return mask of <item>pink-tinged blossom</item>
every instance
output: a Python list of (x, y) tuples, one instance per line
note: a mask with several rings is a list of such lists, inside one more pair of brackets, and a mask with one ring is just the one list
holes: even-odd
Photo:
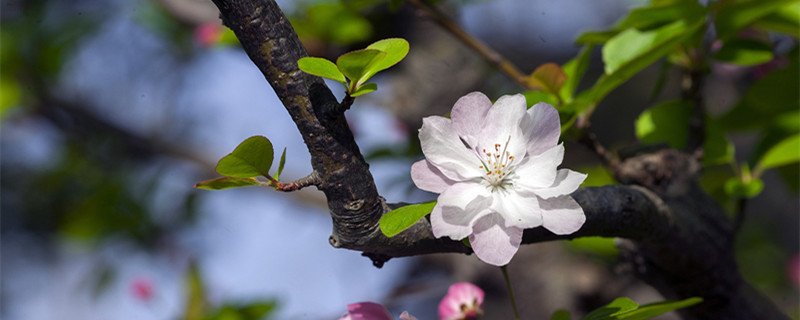
[(558, 141), (560, 134), (559, 116), (555, 108), (545, 103), (539, 103), (526, 110), (526, 100), (522, 95), (502, 96), (494, 104), (481, 92), (473, 92), (459, 99), (451, 110), (451, 119), (435, 116), (425, 118), (419, 136), (425, 159), (415, 163), (411, 169), (412, 179), (420, 189), (440, 194), (430, 217), (433, 233), (438, 238), (446, 236), (457, 241), (467, 237), (478, 258), (487, 263), (499, 266), (506, 265), (518, 250), (524, 229), (542, 226), (556, 234), (569, 234), (578, 230), (586, 220), (583, 210), (570, 196), (579, 186), (587, 175), (566, 169), (557, 169), (563, 160), (564, 148)]
[(223, 27), (218, 23), (205, 23), (195, 28), (194, 33), (194, 38), (197, 43), (204, 47), (211, 47), (218, 43), (222, 37)]
[(142, 277), (138, 277), (132, 281), (130, 285), (131, 291), (134, 297), (143, 301), (148, 301), (152, 298), (154, 289), (152, 282), (148, 278)]
[[(394, 320), (394, 319), (390, 312), (381, 304), (370, 302), (361, 302), (348, 305), (348, 313), (341, 317), (339, 320)], [(418, 319), (408, 314), (408, 312), (404, 312), (400, 315), (399, 320), (418, 320)]]
[(464, 282), (454, 284), (449, 287), (448, 292), (439, 305), (438, 311), (440, 320), (476, 320), (484, 314), (482, 308), (484, 300), (484, 292), (478, 287), (470, 283)]

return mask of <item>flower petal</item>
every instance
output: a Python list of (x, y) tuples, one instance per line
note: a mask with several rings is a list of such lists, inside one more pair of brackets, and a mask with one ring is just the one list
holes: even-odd
[[(493, 193), (494, 197), (492, 204), (492, 210), (501, 214), (505, 219), (505, 227), (533, 228), (542, 225), (542, 218), (537, 196), (534, 194), (521, 194), (513, 191), (502, 193)], [(497, 207), (495, 204), (499, 204)]]
[(585, 174), (567, 169), (558, 169), (554, 183), (548, 188), (539, 189), (532, 191), (537, 195), (546, 199), (570, 194), (575, 191), (586, 178), (588, 176)]
[[(469, 236), (472, 232), (472, 228), (469, 223), (462, 225), (448, 223), (443, 217), (443, 211), (444, 207), (437, 204), (433, 209), (430, 215), (430, 220), (432, 231), (435, 237), (439, 238), (447, 236), (455, 240), (459, 240)], [(457, 208), (447, 207), (447, 210), (458, 210)]]
[(340, 320), (393, 320), (391, 313), (381, 304), (370, 302), (361, 302), (348, 305), (348, 313), (343, 316)]
[(448, 320), (465, 319), (465, 312), (481, 312), (484, 299), (484, 294), (483, 290), (473, 284), (467, 282), (455, 283), (449, 287), (447, 295), (441, 301), (438, 308), (438, 312), (440, 320)]
[(447, 236), (455, 240), (463, 239), (472, 233), (472, 228), (476, 220), (488, 212), (488, 208), (492, 200), (491, 196), (486, 188), (476, 183), (456, 183), (440, 194), (431, 216), (431, 224), (434, 235), (438, 238), (443, 236)]
[(490, 152), (494, 152), (496, 143), (505, 147), (508, 141), (508, 153), (521, 160), (525, 153), (526, 147), (526, 143), (519, 124), (525, 116), (525, 112), (527, 104), (525, 98), (520, 94), (510, 96), (501, 96), (489, 110), (484, 121), (479, 137), (476, 151), (481, 151), (484, 149)]
[(473, 92), (459, 98), (451, 110), (451, 117), (453, 126), (458, 135), (471, 147), (477, 146), (477, 137), (481, 131), (481, 127), (488, 111), (492, 104), (487, 96), (480, 92)]
[(527, 142), (527, 146), (528, 156), (535, 156), (544, 152), (557, 145), (561, 132), (559, 115), (556, 109), (552, 106), (546, 103), (540, 102), (528, 109), (525, 117), (521, 123), (522, 130)]
[(559, 144), (552, 148), (537, 156), (531, 157), (526, 157), (517, 167), (515, 171), (518, 177), (515, 183), (515, 189), (531, 192), (537, 189), (546, 188), (550, 187), (554, 182), (556, 178), (556, 170), (563, 160), (564, 152), (563, 144)]
[(473, 229), (473, 233), (470, 237), (470, 243), (477, 257), (484, 262), (497, 266), (507, 265), (517, 251), (521, 242), (523, 229), (515, 227), (504, 227), (505, 223), (503, 217), (496, 213), (492, 213), (482, 217), (476, 221)]
[(414, 163), (411, 168), (411, 176), (413, 181), (417, 187), (423, 190), (436, 193), (442, 193), (447, 188), (456, 183), (443, 175), (440, 170), (439, 170), (428, 161), (423, 159)]
[(411, 315), (406, 311), (405, 311), (399, 316), (399, 320), (418, 320), (418, 318), (417, 318), (412, 315)]
[(578, 204), (571, 196), (567, 195), (549, 199), (540, 199), (540, 206), (542, 210), (543, 226), (552, 232), (559, 235), (575, 233), (584, 223), (586, 219), (583, 209)]
[(483, 172), (480, 166), (481, 164), (474, 154), (466, 148), (453, 128), (451, 120), (442, 117), (434, 116), (423, 118), (423, 125), (419, 133), (420, 141), (423, 153), (428, 161), (441, 171), (443, 175), (454, 181), (462, 181), (482, 176)]

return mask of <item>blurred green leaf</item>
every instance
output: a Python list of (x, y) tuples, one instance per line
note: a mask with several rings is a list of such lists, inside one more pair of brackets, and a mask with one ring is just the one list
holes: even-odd
[(193, 188), (208, 190), (220, 190), (241, 187), (254, 186), (258, 186), (260, 183), (252, 177), (246, 178), (222, 177), (217, 178), (199, 182)]
[(184, 320), (203, 320), (206, 314), (206, 295), (204, 285), (196, 262), (192, 261), (185, 276), (184, 285), (187, 299), (184, 310)]
[(557, 97), (550, 93), (544, 91), (538, 90), (534, 90), (532, 91), (528, 91), (523, 93), (526, 99), (527, 104), (529, 108), (535, 104), (540, 102), (544, 102), (553, 106), (558, 106), (559, 101)]
[(531, 87), (540, 89), (553, 95), (557, 95), (567, 79), (567, 76), (560, 66), (554, 63), (545, 63), (536, 68), (526, 80)]
[(607, 31), (591, 31), (582, 33), (575, 41), (576, 44), (590, 46), (604, 44), (620, 32), (617, 30), (609, 30)]
[(303, 71), (310, 74), (325, 78), (331, 79), (339, 82), (346, 86), (347, 86), (346, 80), (344, 74), (342, 74), (335, 64), (327, 59), (314, 57), (305, 57), (298, 60), (298, 67)]
[(698, 297), (694, 297), (679, 301), (667, 301), (649, 304), (641, 306), (637, 309), (620, 315), (614, 319), (635, 320), (641, 320), (650, 319), (667, 312), (692, 306), (700, 303), (704, 300)]
[(586, 45), (581, 50), (576, 57), (570, 60), (563, 65), (563, 71), (566, 76), (566, 80), (561, 88), (559, 92), (562, 101), (571, 101), (583, 76), (588, 68), (593, 47), (590, 45)]
[(410, 48), (409, 44), (405, 39), (399, 38), (390, 38), (377, 41), (367, 46), (367, 49), (374, 49), (386, 53), (385, 58), (381, 60), (371, 68), (367, 74), (367, 78), (371, 77), (376, 73), (389, 68), (401, 61), (407, 56)]
[(706, 117), (705, 121), (706, 125), (705, 131), (705, 139), (703, 145), (703, 156), (702, 163), (706, 166), (723, 164), (732, 162), (734, 159), (734, 145), (727, 137), (724, 131), (718, 122), (718, 120)]
[(570, 314), (568, 311), (564, 310), (558, 310), (554, 312), (550, 319), (551, 320), (569, 320), (571, 319)]
[(677, 1), (669, 3), (657, 4), (634, 9), (616, 26), (617, 31), (632, 28), (643, 30), (662, 26), (678, 20), (696, 21), (701, 19), (706, 15), (706, 10), (701, 4), (696, 1)]
[(800, 110), (783, 113), (776, 117), (774, 121), (765, 126), (765, 128), (761, 130), (762, 136), (756, 147), (755, 151), (752, 152), (749, 158), (749, 164), (754, 167), (758, 161), (763, 157), (766, 152), (778, 143), (788, 137), (794, 134), (800, 133)]
[(217, 164), (216, 171), (223, 176), (238, 178), (249, 178), (261, 175), (269, 178), (269, 172), (273, 159), (273, 147), (270, 141), (266, 138), (262, 136), (254, 136), (247, 139), (237, 146), (235, 150), (230, 154), (222, 158)]
[(616, 315), (622, 314), (638, 309), (638, 304), (630, 299), (625, 297), (621, 297), (616, 299), (607, 305), (593, 311), (586, 315), (582, 320), (597, 320), (616, 319)]
[(21, 92), (19, 84), (15, 79), (10, 76), (2, 76), (0, 79), (0, 120), (4, 119), (8, 111), (19, 104), (21, 97)]
[(761, 28), (771, 31), (781, 32), (796, 37), (800, 37), (800, 11), (800, 0), (780, 8), (771, 14), (765, 16), (754, 23), (755, 26)]
[(580, 186), (583, 187), (592, 187), (609, 185), (618, 183), (609, 170), (606, 166), (600, 165), (593, 166), (589, 166), (579, 167), (577, 171), (587, 174), (586, 178)]
[(664, 313), (674, 310), (688, 307), (703, 302), (701, 298), (695, 297), (679, 301), (667, 301), (640, 306), (628, 298), (622, 297), (616, 299), (611, 303), (586, 315), (582, 320), (614, 320), (618, 319), (633, 320), (640, 320), (649, 319)]
[(569, 246), (575, 249), (586, 251), (602, 256), (613, 257), (617, 257), (620, 251), (616, 245), (614, 238), (600, 237), (579, 237), (581, 238), (576, 238), (568, 242)]
[(329, 41), (341, 45), (349, 45), (369, 39), (373, 34), (373, 28), (369, 21), (358, 12), (346, 6), (338, 0), (333, 2), (318, 2), (309, 7), (305, 7), (301, 6), (302, 13), (298, 16), (291, 17), (290, 21), (301, 39), (306, 38), (316, 38), (323, 41)]
[[(666, 143), (674, 149), (685, 149), (688, 136), (689, 120), (691, 116), (691, 106), (688, 101), (680, 100), (673, 100), (659, 104), (644, 111), (635, 121), (635, 132), (638, 139), (642, 142), (648, 144)], [(729, 162), (733, 160), (733, 144), (726, 138), (725, 134), (715, 120), (707, 117), (705, 120), (706, 124), (706, 136), (703, 145), (704, 151), (703, 164), (708, 165), (715, 165)]]
[(280, 177), (284, 168), (286, 160), (286, 149), (285, 147), (280, 158), (279, 162), (279, 166), (277, 171), (275, 175), (274, 176), (275, 180), (280, 180)]
[(410, 205), (398, 208), (391, 211), (382, 216), (379, 222), (380, 229), (388, 238), (396, 235), (410, 227), (422, 218), (431, 212), (436, 205), (436, 201), (432, 201), (419, 204)]
[(338, 57), (336, 64), (339, 70), (351, 81), (349, 91), (350, 93), (354, 93), (356, 89), (362, 85), (368, 78), (368, 72), (378, 64), (386, 57), (386, 53), (375, 49), (362, 49), (360, 50), (352, 51)]
[(717, 2), (718, 9), (714, 18), (718, 38), (724, 40), (735, 35), (744, 28), (754, 23), (758, 20), (784, 7), (796, 2), (798, 0), (740, 0), (736, 1), (725, 1)]
[(635, 121), (635, 130), (636, 136), (642, 143), (653, 144), (661, 142), (665, 142), (673, 148), (678, 149), (683, 149), (686, 145), (688, 134), (688, 122), (691, 115), (691, 106), (688, 101), (680, 100), (673, 100), (659, 104), (644, 111)]
[(355, 97), (368, 93), (373, 92), (377, 90), (377, 84), (373, 83), (367, 83), (358, 87), (354, 92), (350, 94), (351, 97)]
[(800, 110), (800, 90), (796, 90), (800, 85), (800, 66), (795, 55), (788, 66), (771, 72), (759, 80), (750, 87), (742, 100), (731, 110), (719, 119), (726, 130), (761, 129), (766, 125), (773, 122), (785, 113)]
[(725, 181), (724, 189), (726, 193), (729, 197), (738, 198), (752, 198), (757, 196), (762, 191), (764, 186), (763, 181), (757, 178), (750, 178), (749, 181), (743, 181), (737, 177), (733, 177)]
[(798, 162), (800, 161), (800, 134), (796, 134), (783, 140), (768, 150), (759, 162), (758, 167), (764, 170), (776, 167)]
[(760, 41), (748, 39), (732, 39), (725, 41), (723, 46), (713, 57), (715, 60), (723, 62), (746, 66), (758, 65), (768, 62), (773, 59), (772, 47)]
[(609, 92), (629, 79), (643, 69), (667, 54), (677, 46), (690, 38), (704, 25), (702, 19), (690, 24), (684, 20), (680, 20), (657, 29), (642, 32), (635, 29), (627, 29), (610, 40), (603, 48), (603, 59), (605, 63), (605, 74), (594, 85), (589, 99), (596, 103), (606, 96)]

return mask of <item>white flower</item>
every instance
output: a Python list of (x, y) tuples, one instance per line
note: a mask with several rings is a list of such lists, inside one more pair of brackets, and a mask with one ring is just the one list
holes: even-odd
[(411, 171), (412, 179), (420, 189), (440, 194), (431, 215), (432, 231), (437, 238), (445, 236), (458, 240), (468, 237), (474, 252), (482, 261), (499, 266), (507, 264), (518, 250), (524, 229), (542, 226), (556, 234), (568, 234), (577, 231), (585, 221), (583, 210), (569, 195), (578, 188), (587, 175), (566, 169), (556, 170), (563, 160), (564, 148), (558, 141), (560, 134), (560, 124), (557, 110), (545, 103), (538, 103), (526, 111), (526, 100), (522, 95), (502, 96), (494, 104), (481, 92), (473, 92), (459, 99), (452, 108), (451, 119), (435, 116), (425, 118), (419, 136), (425, 159), (413, 164)]

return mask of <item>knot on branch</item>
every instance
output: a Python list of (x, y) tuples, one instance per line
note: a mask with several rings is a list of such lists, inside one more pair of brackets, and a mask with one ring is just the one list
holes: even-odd
[(617, 171), (617, 177), (623, 184), (634, 184), (643, 186), (660, 194), (675, 196), (687, 193), (691, 188), (691, 184), (697, 177), (701, 167), (696, 158), (692, 156), (673, 149), (665, 149), (629, 158), (623, 161)]

